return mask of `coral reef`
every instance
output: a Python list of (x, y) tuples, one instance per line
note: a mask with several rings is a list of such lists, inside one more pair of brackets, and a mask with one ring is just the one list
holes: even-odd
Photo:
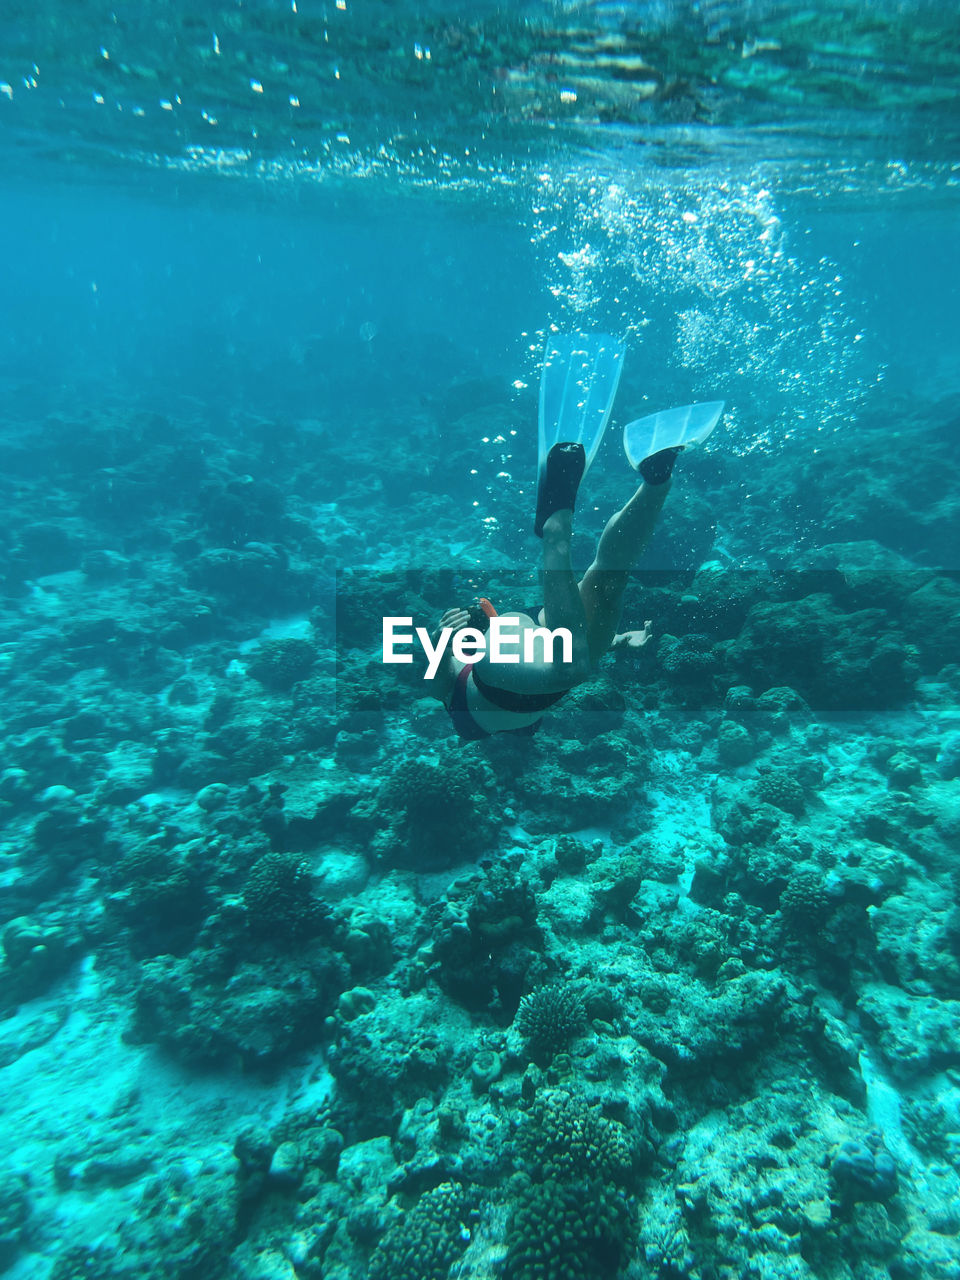
[[(356, 1280), (576, 1280), (814, 1280), (956, 1280), (960, 1263), (960, 873), (957, 576), (937, 567), (932, 514), (905, 502), (879, 431), (861, 455), (823, 437), (817, 519), (794, 545), (782, 522), (808, 460), (737, 458), (760, 515), (701, 485), (717, 458), (684, 459), (664, 532), (692, 563), (638, 576), (627, 589), (625, 619), (653, 618), (654, 642), (605, 656), (599, 674), (546, 716), (536, 736), (458, 744), (417, 674), (383, 668), (376, 646), (383, 609), (426, 616), (482, 590), (504, 606), (537, 599), (535, 581), (518, 575), (526, 507), (510, 489), (487, 526), (485, 488), (476, 480), (482, 543), (466, 544), (462, 477), (485, 469), (522, 416), (484, 378), (464, 378), (406, 409), (422, 430), (450, 432), (442, 473), (424, 467), (384, 419), (370, 423), (376, 449), (325, 419), (214, 424), (128, 412), (48, 420), (32, 444), (3, 443), (11, 521), (0, 534), (4, 766), (0, 774), (0, 1059), (10, 1165), (0, 1185), (0, 1268), (60, 1280)], [(928, 420), (903, 419), (957, 486), (957, 469)], [(623, 501), (609, 478), (592, 474), (604, 502)], [(400, 571), (398, 534), (421, 570)], [(593, 552), (585, 510), (576, 554)]]

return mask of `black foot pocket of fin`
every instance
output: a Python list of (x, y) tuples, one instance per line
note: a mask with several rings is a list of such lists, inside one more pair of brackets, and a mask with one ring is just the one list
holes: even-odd
[(584, 447), (579, 443), (557, 443), (548, 452), (545, 471), (538, 490), (535, 529), (536, 536), (542, 537), (544, 522), (557, 511), (566, 509), (573, 510), (579, 485), (585, 470), (586, 461)]
[(644, 458), (637, 468), (641, 476), (648, 485), (660, 485), (666, 483), (671, 477), (673, 466), (683, 448), (683, 446), (666, 448)]

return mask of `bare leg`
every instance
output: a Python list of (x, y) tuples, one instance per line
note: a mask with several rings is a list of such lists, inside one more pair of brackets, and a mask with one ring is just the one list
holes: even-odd
[(586, 619), (588, 648), (591, 662), (595, 665), (608, 649), (618, 629), (623, 596), (632, 568), (650, 541), (660, 512), (670, 488), (668, 482), (654, 485), (642, 483), (628, 503), (609, 520), (600, 538), (594, 562), (587, 570), (579, 586)]
[(488, 684), (517, 693), (550, 693), (569, 689), (592, 675), (588, 637), (587, 617), (583, 597), (572, 568), (570, 549), (573, 513), (570, 509), (554, 512), (543, 524), (543, 588), (544, 594), (543, 623), (548, 629), (567, 628), (572, 637), (572, 662), (560, 662), (558, 645), (556, 661), (544, 661), (538, 652), (537, 661), (503, 664), (482, 659), (481, 678)]
[(571, 561), (572, 511), (565, 510), (554, 513), (545, 523), (543, 533), (543, 562), (544, 620), (546, 627), (552, 630), (561, 627), (569, 629), (573, 642), (573, 663), (582, 668), (589, 666), (588, 626), (585, 605), (574, 574)]

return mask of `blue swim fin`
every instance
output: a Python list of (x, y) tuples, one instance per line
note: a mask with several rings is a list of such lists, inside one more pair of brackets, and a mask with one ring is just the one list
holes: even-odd
[[(593, 461), (609, 418), (622, 371), (625, 343), (608, 334), (566, 334), (549, 338), (545, 348), (540, 382), (538, 493), (536, 532), (541, 534), (543, 521), (551, 514), (551, 491), (558, 487), (548, 479), (548, 457), (557, 444), (582, 445), (584, 460), (577, 484)], [(554, 471), (558, 467), (555, 454)]]

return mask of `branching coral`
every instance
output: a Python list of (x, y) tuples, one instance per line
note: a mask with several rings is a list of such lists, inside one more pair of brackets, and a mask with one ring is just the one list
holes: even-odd
[(390, 1228), (372, 1255), (368, 1272), (368, 1280), (447, 1280), (451, 1267), (463, 1251), (469, 1236), (462, 1223), (467, 1211), (467, 1199), (460, 1184), (446, 1182), (421, 1195), (416, 1205)]
[(565, 1091), (552, 1089), (539, 1092), (528, 1116), (520, 1127), (517, 1139), (517, 1153), (525, 1170), (540, 1179), (613, 1181), (621, 1185), (628, 1177), (633, 1163), (625, 1126), (602, 1116), (598, 1108), (589, 1106), (584, 1100)]
[(515, 1183), (515, 1207), (508, 1231), (508, 1249), (504, 1273), (506, 1280), (602, 1280), (616, 1276), (620, 1269), (630, 1232), (630, 1212), (625, 1195), (611, 1184), (598, 1181), (566, 1182), (551, 1178), (538, 1184), (522, 1176)]
[(584, 1027), (586, 1016), (581, 993), (571, 986), (557, 984), (539, 988), (521, 1001), (515, 1024), (535, 1060), (548, 1060), (565, 1049)]

